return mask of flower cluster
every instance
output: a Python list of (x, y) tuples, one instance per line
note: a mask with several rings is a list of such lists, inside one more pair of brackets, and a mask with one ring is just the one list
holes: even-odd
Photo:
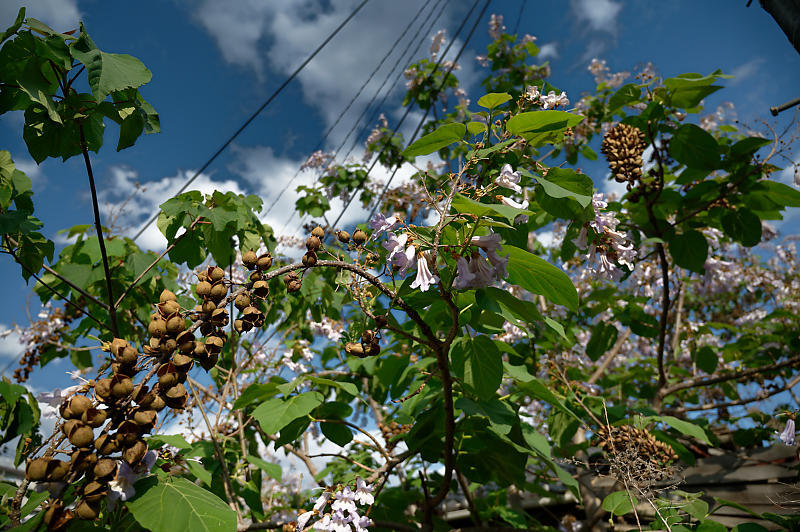
[(430, 47), (431, 58), (435, 59), (441, 47), (446, 39), (446, 30), (441, 28), (432, 38), (432, 43)]
[(624, 72), (611, 73), (609, 68), (607, 65), (605, 60), (598, 60), (597, 58), (593, 58), (588, 68), (589, 72), (594, 76), (595, 83), (599, 84), (604, 83), (611, 88), (617, 88), (621, 86), (625, 80), (631, 75), (630, 72), (622, 71)]
[(489, 27), (489, 33), (490, 37), (494, 40), (498, 40), (506, 28), (506, 27), (503, 23), (503, 15), (492, 14), (488, 23)]
[[(373, 525), (372, 521), (368, 516), (359, 514), (358, 505), (369, 506), (374, 503), (373, 486), (357, 477), (355, 491), (348, 486), (340, 487), (334, 491), (329, 488), (324, 491), (317, 500), (312, 510), (301, 514), (297, 517), (296, 531), (311, 530), (337, 532), (368, 532), (368, 526)], [(310, 521), (315, 517), (321, 517), (310, 528)], [(326, 507), (333, 499), (329, 513), (324, 511)]]
[(490, 285), (496, 280), (501, 280), (507, 276), (508, 257), (502, 258), (496, 252), (502, 249), (500, 242), (501, 235), (494, 233), (483, 236), (476, 236), (471, 239), (471, 244), (482, 250), (487, 254), (485, 259), (477, 250), (472, 252), (469, 260), (462, 256), (456, 257), (457, 273), (453, 286), (458, 289), (482, 288)]
[(310, 321), (309, 326), (313, 335), (320, 335), (326, 337), (329, 341), (338, 342), (341, 338), (343, 329), (341, 324), (325, 316), (324, 315), (321, 322)]
[(544, 110), (553, 109), (557, 107), (566, 107), (570, 103), (565, 91), (563, 91), (558, 95), (552, 90), (545, 95), (540, 92), (538, 87), (534, 85), (527, 87), (525, 91), (525, 98), (532, 103), (539, 103)]
[(326, 168), (333, 160), (335, 155), (324, 152), (321, 150), (317, 150), (311, 154), (305, 162), (301, 165), (300, 170), (319, 168)]
[[(502, 168), (500, 173), (494, 182), (495, 185), (512, 190), (518, 194), (522, 193), (522, 189), (519, 184), (521, 177), (518, 171), (515, 172), (509, 164), (505, 164)], [(497, 199), (504, 205), (523, 210), (527, 209), (529, 205), (528, 199), (520, 203), (508, 197), (498, 194)], [(528, 215), (520, 214), (514, 218), (514, 225), (528, 222)]]
[[(619, 281), (624, 273), (617, 265), (625, 265), (631, 272), (634, 267), (633, 261), (637, 258), (637, 253), (632, 244), (627, 238), (625, 234), (616, 230), (618, 223), (615, 212), (605, 211), (608, 205), (602, 193), (595, 193), (592, 202), (595, 213), (595, 219), (589, 222), (582, 227), (578, 237), (572, 241), (577, 248), (582, 250), (587, 248), (587, 243), (589, 250), (587, 256), (590, 271), (597, 277), (615, 281)], [(594, 230), (595, 236), (589, 244), (588, 240), (588, 228)]]

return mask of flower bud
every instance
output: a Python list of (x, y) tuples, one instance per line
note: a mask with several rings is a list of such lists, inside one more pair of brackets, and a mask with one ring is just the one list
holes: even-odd
[(367, 240), (367, 236), (365, 232), (359, 229), (354, 232), (353, 237), (353, 241), (358, 245), (362, 245)]

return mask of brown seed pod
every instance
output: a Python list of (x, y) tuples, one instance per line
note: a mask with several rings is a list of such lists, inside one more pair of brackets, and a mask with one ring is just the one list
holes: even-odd
[(167, 390), (163, 397), (167, 405), (171, 408), (176, 409), (180, 409), (184, 407), (188, 398), (185, 387), (181, 384), (177, 384), (177, 385)]
[(202, 336), (207, 336), (216, 335), (218, 328), (208, 321), (204, 321), (201, 325), (199, 329)]
[(26, 469), (26, 478), (31, 481), (43, 481), (47, 475), (48, 465), (52, 460), (51, 458), (39, 457), (41, 458), (36, 458), (27, 462)]
[(121, 350), (122, 350), (126, 347), (130, 347), (129, 342), (123, 339), (118, 338), (114, 338), (111, 343), (109, 349), (110, 352), (113, 356), (118, 357)]
[(219, 282), (212, 285), (212, 289), (209, 296), (213, 301), (218, 302), (225, 298), (228, 292), (228, 288), (223, 282)]
[(182, 332), (186, 329), (186, 326), (184, 318), (176, 313), (169, 318), (166, 323), (166, 329), (168, 334), (175, 336)]
[(62, 501), (56, 501), (49, 506), (45, 513), (44, 519), (43, 519), (49, 530), (63, 530), (69, 522), (73, 519), (73, 513), (71, 509), (64, 509)]
[(317, 237), (318, 239), (322, 239), (325, 235), (325, 231), (324, 230), (321, 226), (317, 226), (312, 230), (311, 235)]
[(249, 295), (245, 292), (244, 292), (237, 295), (235, 299), (234, 304), (237, 309), (242, 310), (250, 305), (250, 299)]
[(94, 466), (93, 471), (95, 478), (100, 479), (111, 478), (117, 473), (117, 462), (115, 459), (105, 458), (100, 458)]
[(321, 247), (321, 242), (320, 238), (312, 235), (307, 239), (305, 244), (308, 251), (318, 251)]
[(142, 427), (153, 427), (157, 420), (157, 412), (154, 410), (149, 410), (137, 409), (133, 415), (133, 421), (138, 425)]
[(238, 333), (247, 332), (253, 328), (252, 323), (248, 322), (245, 322), (241, 319), (235, 319), (234, 322), (234, 328)]
[(161, 337), (165, 335), (167, 331), (166, 326), (166, 321), (159, 316), (158, 318), (151, 320), (148, 326), (148, 333), (152, 336), (157, 337)]
[(169, 301), (158, 304), (159, 313), (164, 317), (172, 315), (179, 312), (181, 308), (177, 301)]
[(255, 268), (258, 258), (254, 250), (248, 250), (242, 254), (242, 263), (247, 269), (252, 270)]
[(204, 298), (208, 297), (210, 295), (212, 287), (211, 283), (205, 280), (202, 280), (196, 285), (195, 290), (196, 293), (199, 297)]
[(247, 322), (248, 322), (253, 326), (259, 327), (263, 324), (265, 319), (263, 314), (258, 308), (250, 306), (244, 309), (242, 315), (242, 319)]
[(209, 299), (203, 302), (202, 307), (202, 312), (205, 314), (211, 314), (215, 309), (216, 311), (217, 306), (215, 302)]
[(358, 245), (362, 245), (367, 240), (367, 236), (365, 232), (359, 229), (354, 232), (353, 237), (353, 241)]
[(71, 419), (77, 418), (80, 416), (76, 416), (69, 407), (69, 401), (64, 401), (59, 408), (59, 413), (62, 418), (66, 420)]
[(112, 436), (106, 433), (107, 434), (102, 434), (95, 440), (94, 445), (95, 449), (97, 449), (98, 453), (105, 456), (113, 454), (119, 450), (119, 446), (115, 436)]
[(376, 337), (376, 335), (374, 331), (367, 329), (362, 332), (361, 339), (362, 343), (367, 344), (372, 342)]
[(200, 365), (207, 371), (210, 371), (216, 364), (219, 358), (218, 354), (210, 355), (206, 358), (199, 360)]
[(249, 279), (252, 282), (257, 282), (263, 280), (264, 276), (260, 271), (255, 271), (250, 274)]
[(315, 266), (318, 260), (317, 255), (314, 251), (309, 251), (305, 254), (304, 254), (301, 260), (303, 265), (307, 267)]
[(205, 346), (206, 352), (210, 355), (218, 355), (221, 351), (224, 345), (224, 342), (222, 338), (218, 336), (208, 336), (206, 339)]
[(267, 282), (262, 280), (254, 282), (251, 292), (253, 296), (258, 299), (265, 299), (269, 294), (269, 286)]
[(212, 266), (214, 267), (209, 267), (208, 271), (208, 275), (209, 279), (213, 284), (223, 279), (225, 275), (225, 273), (223, 269), (217, 266)]
[(147, 452), (147, 443), (143, 440), (138, 440), (136, 443), (122, 452), (122, 459), (131, 466), (138, 464)]
[(71, 420), (67, 420), (61, 427), (61, 432), (67, 437), (69, 433), (79, 422), (80, 424), (80, 420), (74, 419), (69, 419)]
[(171, 338), (164, 338), (160, 344), (159, 348), (161, 353), (167, 355), (173, 353), (176, 349), (178, 344), (175, 339)]
[(196, 341), (195, 346), (193, 352), (193, 357), (196, 359), (202, 359), (207, 357), (208, 355), (204, 341)]
[(181, 373), (185, 373), (189, 371), (193, 364), (193, 359), (189, 355), (178, 353), (173, 356), (172, 362), (177, 370)]
[(132, 377), (136, 375), (138, 371), (135, 365), (121, 364), (117, 362), (112, 362), (112, 373)]
[(128, 376), (117, 374), (111, 378), (111, 395), (118, 399), (129, 397), (133, 390), (133, 381)]
[(154, 398), (150, 404), (149, 408), (158, 412), (162, 411), (166, 406), (166, 404), (162, 397), (152, 392), (154, 396)]
[(70, 427), (69, 431), (66, 435), (71, 444), (79, 448), (89, 447), (93, 444), (94, 438), (92, 428), (87, 424), (77, 420), (74, 425)]
[(74, 512), (75, 516), (79, 519), (93, 521), (99, 516), (100, 508), (99, 502), (90, 502), (84, 499), (77, 503)]
[(177, 302), (177, 298), (176, 294), (171, 291), (165, 288), (161, 293), (159, 299), (160, 303), (173, 302)]
[(350, 234), (345, 231), (340, 231), (336, 233), (338, 240), (343, 243), (349, 243), (350, 239)]
[(294, 293), (300, 291), (302, 287), (302, 282), (299, 278), (289, 282), (286, 286), (287, 292), (292, 293)]
[(91, 481), (84, 486), (83, 490), (84, 498), (89, 501), (93, 502), (97, 502), (101, 500), (106, 496), (107, 492), (107, 486), (97, 481)]
[(60, 482), (66, 478), (70, 471), (70, 464), (60, 460), (53, 460), (48, 464), (46, 480), (52, 482)]
[(273, 260), (269, 253), (265, 253), (260, 256), (259, 257), (256, 264), (257, 269), (262, 272), (268, 270), (272, 265)]
[(213, 311), (210, 318), (210, 322), (217, 327), (223, 327), (228, 324), (229, 319), (227, 310), (224, 308), (218, 308)]
[(90, 427), (97, 428), (103, 425), (107, 418), (108, 412), (104, 409), (100, 409), (92, 407), (88, 409), (83, 413), (81, 418), (83, 422), (90, 426)]
[(190, 354), (194, 351), (195, 345), (195, 338), (193, 333), (186, 331), (184, 331), (177, 336), (176, 341), (178, 347), (182, 353), (186, 354)]
[(126, 448), (134, 444), (139, 438), (141, 434), (141, 427), (131, 420), (125, 420), (120, 425), (116, 434), (116, 439), (119, 446), (123, 448)]
[(78, 472), (85, 472), (93, 469), (98, 461), (97, 455), (91, 449), (78, 449), (72, 452), (70, 463), (70, 470)]
[(100, 399), (106, 402), (111, 399), (111, 378), (105, 378), (95, 381), (94, 387), (96, 396)]
[(122, 349), (117, 352), (116, 357), (117, 362), (128, 365), (134, 365), (138, 358), (138, 352), (129, 345)]
[(158, 369), (156, 374), (158, 379), (159, 385), (164, 388), (169, 388), (178, 383), (178, 372), (173, 363), (172, 362), (168, 362), (161, 365)]

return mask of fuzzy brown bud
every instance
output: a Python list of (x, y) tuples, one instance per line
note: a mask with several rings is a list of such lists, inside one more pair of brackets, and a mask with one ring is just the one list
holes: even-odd
[(325, 233), (324, 229), (320, 226), (317, 226), (312, 230), (311, 235), (316, 237), (321, 240), (325, 235)]
[(362, 245), (367, 239), (367, 234), (363, 231), (359, 229), (354, 232), (353, 237), (353, 241), (358, 245)]
[(242, 254), (242, 262), (245, 267), (250, 270), (254, 269), (256, 265), (258, 258), (256, 253), (252, 250), (248, 250)]
[(340, 231), (338, 232), (337, 233), (337, 237), (340, 242), (345, 243), (349, 243), (350, 239), (350, 234), (345, 231)]

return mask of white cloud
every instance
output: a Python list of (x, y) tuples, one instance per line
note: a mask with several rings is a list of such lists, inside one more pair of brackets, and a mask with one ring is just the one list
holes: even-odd
[[(24, 349), (19, 340), (19, 334), (13, 330), (8, 335), (0, 336), (0, 360), (9, 360), (17, 358), (23, 353)], [(0, 323), (0, 332), (4, 332), (10, 330), (11, 328), (5, 324)]]
[[(124, 230), (126, 234), (134, 234), (145, 221), (158, 211), (159, 205), (176, 194), (179, 190), (196, 171), (190, 170), (179, 170), (176, 175), (165, 177), (140, 185), (138, 181), (138, 172), (128, 167), (115, 166), (110, 169), (111, 183), (106, 188), (107, 193), (102, 196), (106, 213), (106, 225), (113, 225)], [(187, 190), (198, 190), (204, 194), (211, 194), (215, 189), (224, 192), (231, 191), (238, 194), (245, 193), (235, 180), (213, 180), (208, 174), (200, 174)], [(168, 243), (153, 222), (140, 238), (138, 242), (142, 247), (150, 249), (163, 249)]]
[(622, 3), (611, 0), (572, 0), (571, 5), (572, 11), (579, 23), (586, 23), (591, 30), (613, 34), (617, 34), (618, 24), (618, 16), (622, 8)]
[(41, 183), (45, 178), (40, 165), (26, 155), (13, 157), (13, 160), (16, 168), (26, 174), (34, 183)]
[(734, 68), (731, 73), (735, 78), (731, 80), (730, 85), (735, 85), (742, 82), (756, 74), (761, 64), (765, 62), (765, 58), (755, 58)]
[(13, 23), (21, 6), (26, 6), (26, 17), (37, 19), (52, 27), (56, 31), (62, 32), (76, 29), (81, 16), (77, 4), (77, 0), (29, 0), (22, 2), (6, 0), (0, 3), (0, 27), (3, 31)]
[(558, 59), (559, 55), (557, 42), (552, 42), (541, 45), (539, 49), (538, 59), (544, 60), (551, 59)]

